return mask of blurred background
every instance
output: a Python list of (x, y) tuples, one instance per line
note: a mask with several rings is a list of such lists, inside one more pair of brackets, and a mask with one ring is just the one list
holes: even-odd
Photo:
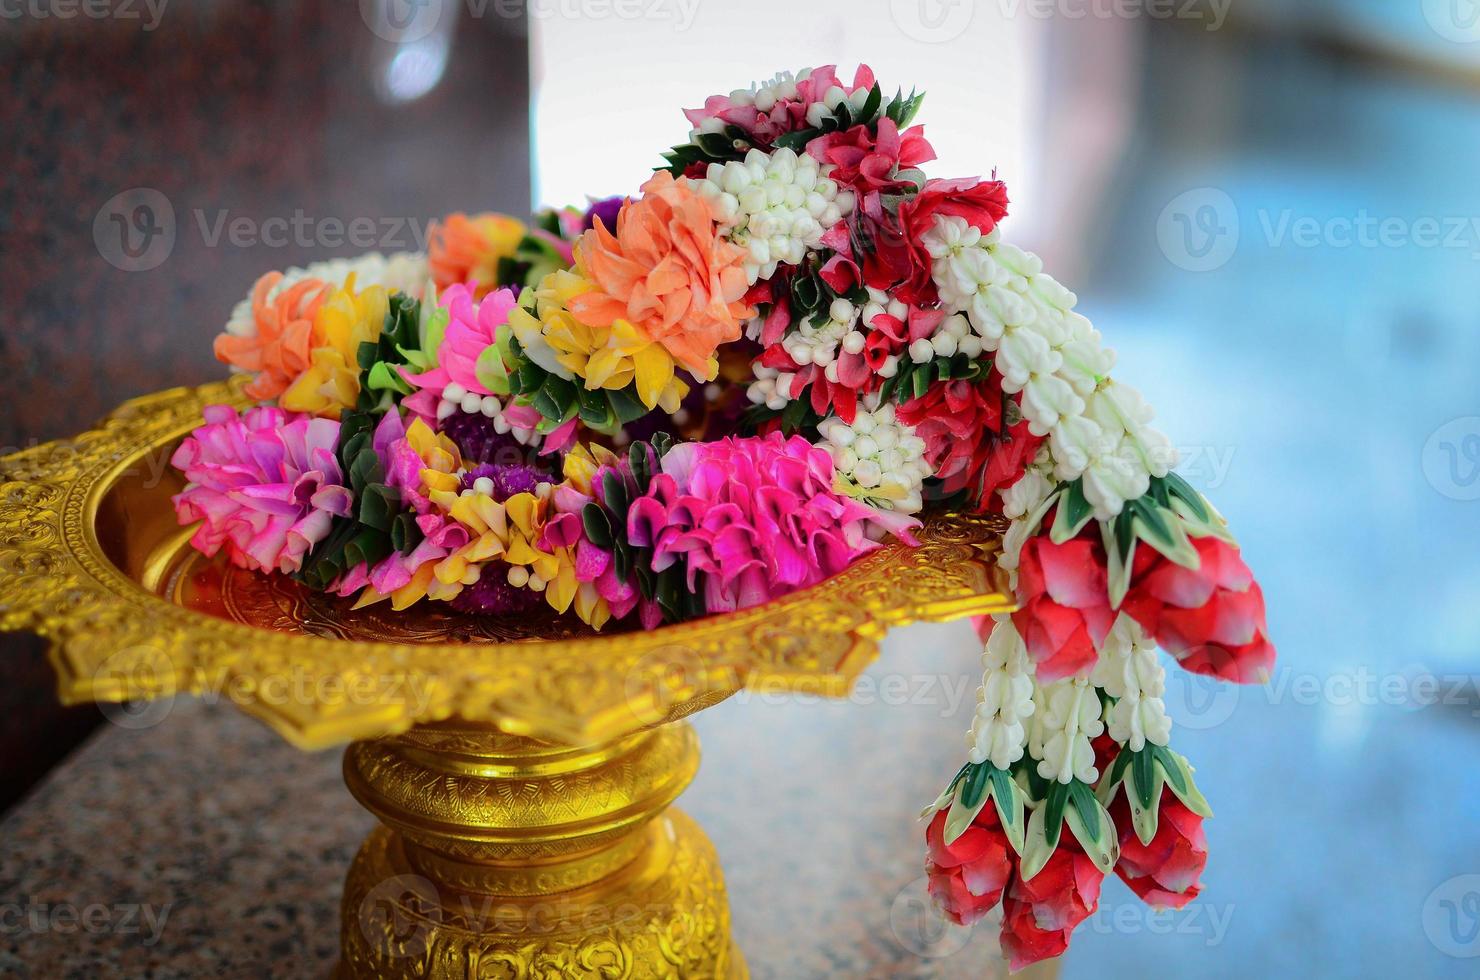
[[(885, 84), (929, 91), (920, 119), (939, 154), (932, 175), (1000, 174), (1012, 195), (1005, 235), (1039, 253), (1121, 355), (1116, 375), (1143, 390), (1183, 457), (1182, 472), (1227, 515), (1264, 587), (1281, 663), (1266, 689), (1226, 689), (1172, 673), (1174, 745), (1192, 760), (1215, 810), (1204, 896), (1181, 913), (1149, 913), (1115, 880), (1064, 960), (1063, 976), (1345, 976), (1470, 977), (1480, 966), (1480, 715), (1480, 0), (460, 0), (311, 0), (307, 2), (4, 0), (0, 4), (0, 252), (4, 257), (0, 447), (22, 447), (77, 431), (129, 396), (221, 376), (209, 340), (261, 272), (332, 255), (421, 248), (428, 219), (455, 210), (526, 211), (634, 189), (687, 127), (679, 109), (788, 68), (869, 62)], [(978, 662), (969, 630), (936, 627), (897, 634), (852, 702), (742, 697), (699, 717), (707, 763), (684, 805), (707, 826), (728, 865), (737, 936), (757, 976), (980, 976), (995, 953), (993, 928), (946, 933), (922, 916), (919, 828), (908, 819), (958, 766)], [(334, 758), (299, 757), (242, 721), (243, 743), (197, 774), (168, 754), (226, 721), (181, 709), (152, 732), (121, 731), (93, 709), (58, 710), (39, 643), (0, 636), (0, 798), (12, 841), (47, 839), (87, 869), (86, 841), (65, 844), (87, 775), (146, 758), (176, 778), (138, 772), (137, 783), (192, 808), (235, 772), (304, 780), (338, 795)], [(314, 961), (307, 934), (365, 828), (354, 817), (322, 847), (328, 887), (273, 913), (290, 954)], [(0, 901), (55, 865), (0, 861)], [(175, 879), (181, 899), (207, 906), (207, 875), (198, 867)], [(36, 938), (4, 934), (0, 954), (23, 966)], [(116, 777), (96, 806), (117, 806), (135, 779)], [(240, 812), (277, 820), (249, 796)]]

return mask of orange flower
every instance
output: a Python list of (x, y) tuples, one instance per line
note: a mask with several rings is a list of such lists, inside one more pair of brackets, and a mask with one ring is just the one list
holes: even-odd
[(311, 278), (298, 281), (269, 299), (271, 291), (284, 277), (280, 272), (272, 272), (261, 277), (253, 288), (251, 302), (255, 331), (250, 337), (222, 333), (214, 341), (214, 353), (218, 360), (257, 376), (244, 390), (250, 397), (262, 401), (273, 400), (310, 366), (314, 316), (331, 291), (329, 284)]
[(643, 185), (643, 196), (624, 205), (618, 215), (615, 236), (601, 224), (584, 233), (576, 246), (578, 263), (598, 288), (570, 299), (569, 310), (581, 322), (592, 327), (608, 327), (624, 319), (663, 346), (679, 364), (707, 380), (716, 376), (715, 351), (720, 344), (739, 339), (742, 320), (754, 314), (741, 300), (749, 287), (744, 267), (746, 250), (720, 237), (709, 202), (664, 170)]
[(477, 283), (476, 298), (480, 299), (498, 285), (497, 278), (498, 265), (502, 259), (513, 257), (527, 230), (523, 223), (507, 215), (489, 212), (471, 216), (459, 212), (448, 216), (443, 223), (434, 223), (428, 235), (428, 259), (430, 271), (439, 291), (455, 284)]

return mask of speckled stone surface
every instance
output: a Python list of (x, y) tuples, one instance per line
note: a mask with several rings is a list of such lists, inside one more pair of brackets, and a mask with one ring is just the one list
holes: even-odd
[[(374, 820), (354, 803), (341, 784), (339, 752), (303, 754), (230, 707), (180, 700), (166, 714), (107, 725), (0, 823), (0, 911), (0, 929), (0, 977), (323, 977), (337, 954), (338, 900), (345, 869)], [(820, 977), (989, 977), (1002, 975), (993, 930), (948, 931), (925, 909), (919, 812), (959, 763), (960, 746), (974, 700), (977, 660), (968, 628), (958, 625), (898, 630), (850, 702), (828, 702), (796, 696), (743, 694), (696, 717), (706, 756), (699, 776), (680, 804), (706, 828), (725, 862), (735, 935), (756, 980)], [(106, 907), (109, 924), (95, 931), (46, 920), (57, 904)], [(127, 932), (120, 906), (149, 905), (162, 926), (154, 943), (143, 916)]]

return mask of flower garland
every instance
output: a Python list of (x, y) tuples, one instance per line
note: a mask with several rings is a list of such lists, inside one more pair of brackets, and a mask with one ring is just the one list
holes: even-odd
[(633, 196), (540, 214), (531, 224), (498, 214), (455, 214), (433, 224), (426, 255), (366, 256), (265, 275), (233, 312), (214, 349), (264, 405), (241, 414), (217, 405), (174, 455), (190, 483), (175, 501), (182, 523), (199, 521), (194, 546), (248, 568), (283, 573), (359, 604), (443, 601), (468, 614), (518, 614), (544, 604), (598, 629), (628, 619), (644, 628), (757, 605), (832, 576), (892, 536), (910, 544), (919, 512), (942, 506), (999, 514), (1010, 521), (1000, 556), (1019, 609), (982, 624), (984, 674), (964, 765), (927, 812), (930, 892), (953, 921), (970, 924), (1001, 903), (1003, 946), (1014, 968), (1064, 951), (1073, 929), (1096, 909), (1101, 879), (1112, 871), (1153, 904), (1180, 906), (1196, 895), (1207, 853), (1200, 822), (1211, 814), (1184, 759), (1171, 750), (1159, 647), (1185, 669), (1237, 682), (1260, 682), (1273, 665), (1262, 596), (1220, 514), (1173, 471), (1176, 457), (1138, 392), (1110, 376), (1116, 356), (1037, 257), (1002, 238), (1009, 196), (998, 179), (927, 177), (934, 151), (914, 120), (922, 95), (887, 95), (866, 66), (846, 81), (829, 65), (716, 96), (686, 113), (691, 131)]

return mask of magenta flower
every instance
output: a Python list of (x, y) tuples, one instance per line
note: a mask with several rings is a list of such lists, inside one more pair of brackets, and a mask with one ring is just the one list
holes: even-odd
[(893, 519), (833, 490), (833, 463), (829, 454), (798, 436), (787, 439), (776, 433), (761, 438), (733, 438), (715, 442), (679, 444), (667, 453), (646, 495), (634, 501), (628, 515), (628, 539), (633, 545), (654, 547), (653, 570), (660, 572), (680, 561), (686, 562), (689, 589), (697, 591), (701, 575), (707, 611), (718, 612), (750, 607), (824, 580), (879, 545), (868, 532), (878, 529), (903, 534), (918, 523), (911, 518)]
[(424, 537), (409, 553), (393, 552), (373, 567), (362, 564), (347, 570), (330, 589), (343, 597), (353, 595), (368, 585), (385, 596), (408, 584), (423, 565), (441, 560), (468, 541), (467, 530), (435, 507), (422, 492), (422, 471), (429, 464), (408, 437), (405, 423), (397, 411), (391, 410), (380, 420), (372, 439), (372, 447), (383, 464), (386, 484), (398, 491), (403, 501), (416, 515), (415, 522)]
[[(458, 283), (441, 292), (440, 305), (448, 311), (449, 319), (443, 338), (436, 352), (437, 366), (419, 374), (401, 370), (405, 379), (423, 391), (432, 392), (437, 400), (449, 384), (455, 383), (467, 391), (481, 396), (492, 394), (479, 380), (476, 371), (478, 359), (488, 347), (494, 344), (498, 328), (505, 324), (518, 299), (510, 288), (491, 292), (479, 302), (467, 286)], [(420, 414), (435, 417), (436, 402), (424, 397), (412, 409)]]
[(252, 570), (297, 572), (309, 551), (328, 534), (333, 518), (349, 514), (354, 496), (345, 485), (335, 452), (340, 426), (338, 421), (290, 413), (271, 407), (252, 408), (240, 415), (228, 405), (211, 405), (204, 410), (205, 423), (186, 437), (171, 459), (172, 465), (184, 472), (190, 483), (173, 501), (180, 524), (203, 521), (190, 540), (193, 547), (211, 557), (224, 546), (232, 563)]

